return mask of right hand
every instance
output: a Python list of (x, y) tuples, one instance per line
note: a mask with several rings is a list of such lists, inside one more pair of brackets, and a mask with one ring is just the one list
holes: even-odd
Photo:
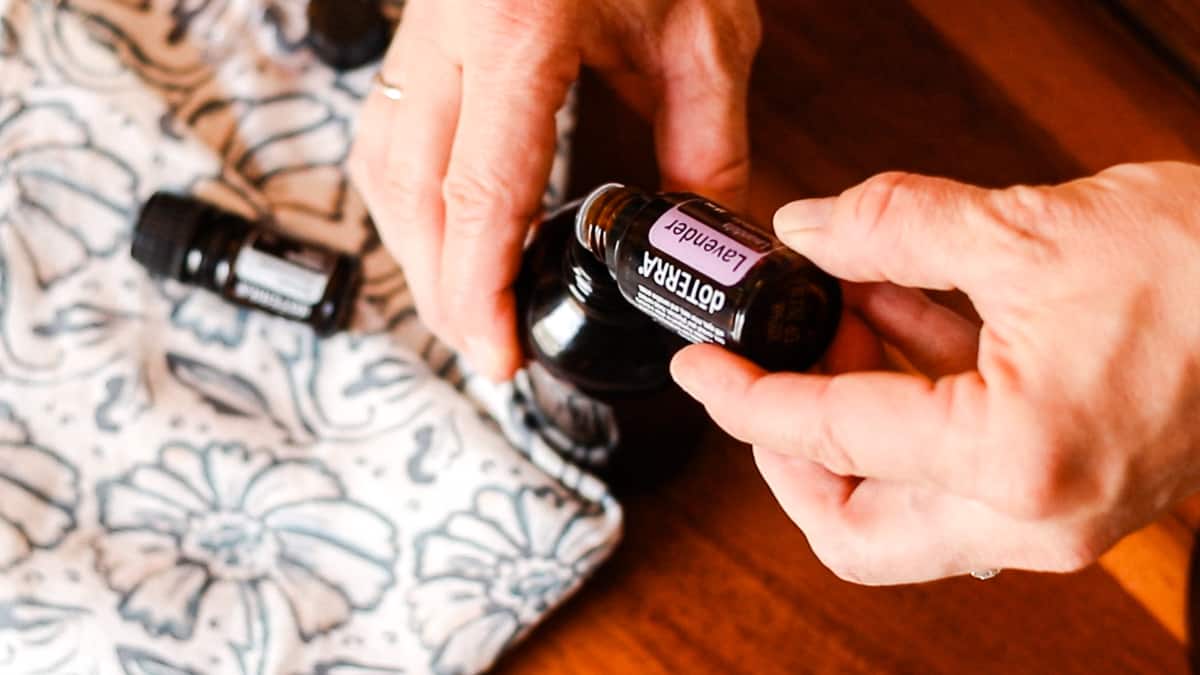
[(761, 34), (754, 0), (408, 0), (403, 23), (382, 66), (385, 79), (404, 88), (404, 100), (393, 101), (374, 90), (364, 106), (350, 163), (351, 174), (378, 226), (383, 243), (403, 267), (421, 317), (438, 336), (463, 352), (476, 368), (496, 379), (508, 378), (522, 364), (512, 290), (528, 228), (541, 214), (541, 200), (553, 161), (556, 141), (555, 116), (583, 64), (596, 69), (625, 100), (653, 104), (658, 162), (665, 188), (698, 192), (736, 208), (743, 203), (749, 169), (746, 121), (746, 95), (750, 68)]
[[(1117, 541), (1200, 489), (1200, 313), (1194, 296), (1200, 284), (1200, 166), (1179, 163), (1128, 164), (1064, 185), (990, 190), (941, 179), (897, 173), (880, 175), (836, 197), (792, 203), (776, 215), (776, 231), (784, 242), (836, 277), (852, 282), (844, 323), (824, 363), (829, 374), (770, 373), (713, 345), (690, 346), (674, 358), (673, 373), (729, 433), (755, 447), (758, 467), (784, 509), (805, 533), (816, 555), (843, 579), (870, 584), (910, 583), (1002, 567), (1046, 571), (1074, 571), (1092, 562)], [(983, 326), (934, 302), (918, 289), (960, 290), (971, 299)], [(918, 372), (885, 372), (882, 344), (893, 345)]]

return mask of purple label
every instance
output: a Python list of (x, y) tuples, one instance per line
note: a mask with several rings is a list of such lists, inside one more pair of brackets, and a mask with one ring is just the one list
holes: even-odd
[(649, 240), (654, 247), (688, 265), (697, 271), (725, 286), (733, 286), (742, 280), (750, 269), (768, 253), (752, 249), (685, 213), (680, 205), (672, 209), (658, 219), (650, 229)]

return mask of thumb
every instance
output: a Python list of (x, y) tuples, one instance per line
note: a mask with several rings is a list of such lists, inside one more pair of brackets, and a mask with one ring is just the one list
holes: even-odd
[(1020, 234), (1019, 228), (1006, 227), (1001, 193), (944, 179), (901, 173), (886, 173), (874, 177), (836, 197), (798, 201), (781, 208), (775, 216), (775, 229), (781, 240), (836, 277), (855, 282), (888, 282), (909, 287), (946, 290), (958, 288), (969, 293), (989, 280), (1014, 242), (1002, 240)]

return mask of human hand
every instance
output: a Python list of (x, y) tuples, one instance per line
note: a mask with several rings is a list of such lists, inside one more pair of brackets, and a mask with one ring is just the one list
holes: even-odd
[[(987, 190), (920, 176), (885, 173), (835, 198), (793, 203), (776, 214), (776, 231), (785, 242), (831, 273), (852, 282), (847, 301), (853, 310), (826, 361), (827, 374), (769, 374), (713, 346), (689, 347), (672, 363), (675, 376), (731, 435), (754, 445), (758, 466), (783, 508), (807, 536), (816, 555), (843, 579), (869, 584), (914, 583), (993, 567), (1067, 572), (1087, 565), (1121, 538), (1200, 486), (1200, 303), (1200, 167), (1176, 163), (1119, 166), (1091, 178), (1054, 187)], [(960, 289), (970, 297), (983, 322), (982, 329), (910, 288)], [(882, 372), (881, 340), (895, 346), (922, 374)]]
[(404, 99), (395, 102), (374, 91), (365, 104), (350, 164), (351, 174), (378, 226), (383, 243), (403, 267), (417, 306), (428, 326), (445, 341), (465, 352), (475, 366), (495, 378), (509, 377), (522, 362), (515, 329), (515, 306), (510, 287), (516, 276), (528, 228), (538, 217), (555, 150), (555, 113), (562, 105), (582, 63), (596, 69), (622, 96), (654, 105), (657, 152), (663, 181), (668, 188), (695, 191), (735, 205), (742, 199), (749, 173), (745, 101), (750, 66), (759, 41), (758, 14), (752, 0), (408, 0), (403, 23), (383, 64), (383, 78), (404, 88)]

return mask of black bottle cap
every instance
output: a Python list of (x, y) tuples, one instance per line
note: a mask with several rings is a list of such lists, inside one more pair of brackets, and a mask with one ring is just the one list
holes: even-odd
[(153, 275), (181, 279), (184, 268), (186, 254), (195, 235), (211, 213), (213, 207), (194, 199), (160, 192), (152, 196), (143, 206), (133, 235), (132, 256)]
[(323, 62), (338, 70), (352, 70), (380, 59), (390, 44), (392, 28), (380, 7), (382, 0), (309, 0), (307, 11), (309, 26), (307, 41), (310, 47)]

